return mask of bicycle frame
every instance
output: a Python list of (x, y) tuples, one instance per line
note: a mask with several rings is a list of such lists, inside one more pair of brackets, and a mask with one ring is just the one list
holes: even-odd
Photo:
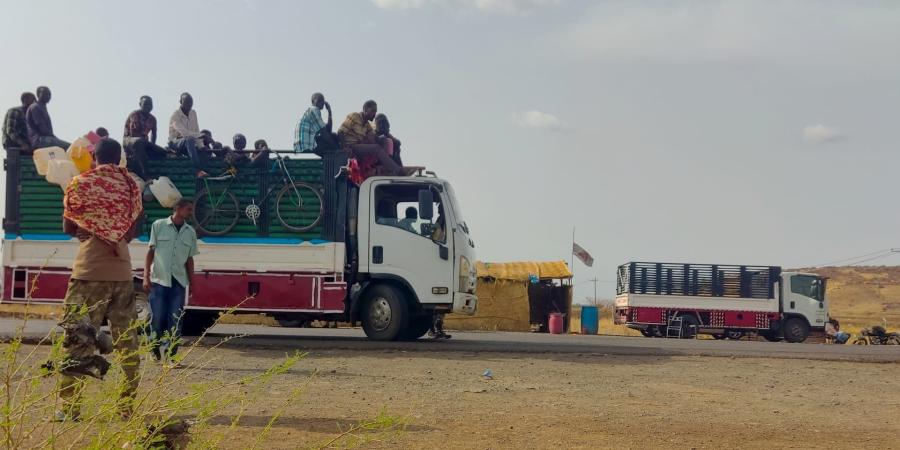
[[(227, 193), (231, 191), (232, 185), (236, 180), (240, 180), (238, 168), (232, 165), (223, 175), (216, 177), (207, 177), (203, 178), (205, 190), (208, 196), (209, 203), (213, 208), (217, 208), (221, 204)], [(264, 195), (250, 200), (252, 205), (265, 205), (268, 199), (271, 194), (280, 190), (286, 185), (292, 186), (294, 193), (297, 197), (299, 202), (302, 204), (302, 198), (296, 187), (294, 187), (294, 181), (289, 172), (285, 163), (286, 158), (276, 154), (275, 163), (282, 175), (280, 184), (277, 183), (269, 187)], [(214, 202), (212, 190), (209, 187), (209, 181), (229, 181), (225, 187), (219, 194), (218, 198)], [(275, 173), (273, 164), (266, 175), (268, 176)], [(256, 220), (252, 219), (257, 226)], [(237, 200), (240, 202), (240, 195)], [(239, 202), (238, 206), (240, 208), (241, 204)]]

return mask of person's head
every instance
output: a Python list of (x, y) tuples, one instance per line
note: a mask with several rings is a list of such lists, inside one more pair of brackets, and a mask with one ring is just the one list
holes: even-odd
[(390, 131), (390, 124), (386, 115), (380, 113), (375, 116), (374, 121), (375, 128), (376, 134), (381, 135), (387, 135)]
[(95, 145), (94, 156), (97, 165), (111, 164), (118, 165), (121, 160), (122, 149), (120, 144), (116, 140), (108, 138), (102, 139)]
[(254, 142), (254, 149), (257, 150), (267, 150), (268, 148), (267, 142), (263, 139), (259, 139)]
[(369, 100), (364, 103), (363, 108), (363, 112), (362, 110), (363, 115), (367, 121), (372, 121), (377, 114), (377, 103), (373, 100)]
[(312, 93), (311, 100), (312, 105), (319, 109), (323, 108), (325, 104), (325, 99), (323, 94), (317, 92), (313, 94)]
[(29, 92), (25, 92), (21, 94), (20, 98), (22, 106), (27, 109), (28, 107), (36, 101), (36, 97), (33, 93)]
[(145, 114), (149, 114), (153, 109), (153, 99), (149, 96), (145, 95), (140, 98), (139, 103), (140, 110)]
[(416, 208), (414, 207), (408, 207), (405, 211), (405, 218), (408, 219), (414, 220), (418, 219), (418, 213)]
[(44, 104), (48, 103), (51, 99), (51, 92), (49, 88), (45, 86), (41, 86), (37, 88), (36, 93), (37, 101)]
[(233, 142), (234, 150), (240, 151), (245, 149), (247, 145), (247, 139), (242, 133), (238, 133), (233, 136)]
[(173, 216), (178, 217), (183, 220), (187, 220), (191, 218), (192, 214), (193, 214), (194, 204), (192, 200), (187, 198), (182, 198), (177, 201), (173, 207)]
[(200, 132), (202, 136), (210, 141), (212, 141), (212, 136), (211, 131), (207, 129), (204, 129), (200, 131)]
[(192, 108), (193, 104), (193, 100), (192, 95), (186, 92), (181, 94), (180, 101), (180, 108), (186, 115)]
[(96, 134), (102, 138), (108, 138), (109, 134), (108, 130), (103, 127), (99, 127), (95, 130), (95, 134)]

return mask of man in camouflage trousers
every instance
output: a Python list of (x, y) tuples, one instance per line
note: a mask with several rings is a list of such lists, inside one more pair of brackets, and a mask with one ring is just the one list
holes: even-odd
[[(102, 139), (95, 149), (95, 157), (98, 167), (77, 177), (67, 188), (65, 231), (80, 240), (80, 246), (74, 264), (65, 299), (66, 312), (61, 325), (65, 331), (64, 347), (65, 355), (60, 371), (59, 395), (62, 402), (62, 410), (57, 412), (55, 420), (79, 420), (82, 391), (85, 387), (85, 376), (103, 377), (109, 365), (95, 352), (108, 353), (111, 349), (107, 339), (97, 333), (106, 318), (109, 322), (113, 347), (120, 352), (126, 382), (120, 392), (119, 413), (124, 419), (131, 416), (135, 392), (139, 382), (139, 362), (133, 272), (128, 245), (136, 233), (137, 225), (135, 208), (141, 209), (139, 192), (126, 172), (118, 166), (121, 156), (121, 146), (114, 140)], [(126, 220), (127, 232), (120, 227), (117, 233), (122, 237), (113, 241), (103, 223), (85, 222), (79, 226), (71, 217), (101, 217), (108, 213), (112, 219)], [(120, 204), (130, 202), (130, 208), (125, 215), (100, 201), (91, 202), (92, 188), (101, 188)], [(69, 216), (76, 201), (80, 201), (78, 215)], [(95, 183), (100, 186), (84, 187), (88, 183)], [(92, 226), (96, 229), (89, 231), (84, 228)], [(81, 192), (72, 192), (81, 187)], [(77, 197), (79, 193), (87, 199)]]

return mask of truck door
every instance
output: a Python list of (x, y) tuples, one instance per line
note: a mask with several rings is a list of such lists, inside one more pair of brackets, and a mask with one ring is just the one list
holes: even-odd
[(821, 278), (813, 275), (793, 274), (786, 283), (785, 296), (783, 300), (783, 309), (785, 313), (797, 314), (806, 317), (811, 327), (823, 327), (827, 318), (827, 310), (824, 292), (825, 287), (824, 282)]
[[(368, 261), (370, 274), (374, 276), (386, 276), (403, 280), (411, 286), (422, 304), (451, 304), (454, 278), (454, 240), (448, 230), (448, 218), (443, 206), (442, 194), (438, 185), (430, 183), (402, 182), (387, 180), (375, 181), (371, 190), (370, 207)], [(431, 205), (433, 217), (427, 218), (418, 212), (421, 190), (430, 191), (434, 201)]]

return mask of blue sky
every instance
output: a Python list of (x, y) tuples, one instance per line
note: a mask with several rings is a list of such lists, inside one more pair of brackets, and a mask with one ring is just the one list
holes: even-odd
[[(597, 259), (594, 268), (577, 267), (578, 299), (593, 292), (586, 278), (614, 279), (614, 266), (632, 259), (806, 266), (900, 246), (896, 167), (899, 161), (897, 125), (900, 114), (900, 6), (893, 2), (791, 1), (669, 2), (546, 0), (468, 0), (224, 1), (48, 1), (6, 2), (0, 21), (0, 40), (6, 64), (0, 75), (0, 104), (14, 107), (21, 92), (45, 83), (54, 91), (50, 109), (57, 135), (67, 140), (101, 125), (120, 137), (125, 118), (144, 93), (153, 96), (162, 130), (182, 91), (192, 92), (201, 125), (225, 142), (237, 131), (287, 149), (295, 123), (315, 90), (324, 92), (339, 119), (375, 98), (404, 143), (405, 160), (432, 168), (455, 184), (483, 260), (568, 259), (573, 225), (579, 242)], [(603, 283), (600, 295), (612, 296), (613, 284)]]

